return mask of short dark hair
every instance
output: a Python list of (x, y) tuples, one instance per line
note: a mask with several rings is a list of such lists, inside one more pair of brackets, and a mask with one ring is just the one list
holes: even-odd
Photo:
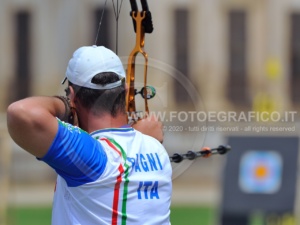
[[(74, 84), (69, 81), (69, 86), (73, 87), (76, 96), (84, 107), (91, 110), (94, 115), (100, 115), (104, 113), (109, 113), (112, 117), (116, 117), (119, 114), (126, 114), (125, 106), (126, 102), (125, 99), (126, 95), (125, 90), (125, 78), (121, 86), (115, 88), (104, 90), (100, 90), (82, 87)], [(119, 77), (116, 73), (110, 72), (103, 72), (105, 73), (100, 73), (94, 76), (91, 82), (97, 84), (103, 85), (115, 82), (121, 79)]]

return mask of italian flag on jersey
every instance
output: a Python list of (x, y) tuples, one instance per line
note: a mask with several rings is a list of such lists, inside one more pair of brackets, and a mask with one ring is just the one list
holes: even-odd
[[(125, 163), (124, 166), (121, 163), (118, 168), (119, 172), (114, 189), (113, 205), (112, 214), (112, 225), (117, 225), (118, 223), (118, 212), (120, 196), (122, 194), (122, 198), (121, 217), (121, 223), (122, 225), (126, 225), (127, 215), (126, 213), (128, 188), (129, 178), (128, 180), (129, 170), (129, 166), (126, 161), (127, 156), (125, 152), (121, 146), (113, 139), (107, 138), (100, 138), (100, 140), (104, 141), (115, 151), (122, 157)], [(122, 181), (122, 176), (124, 173), (124, 187), (123, 192), (124, 193), (120, 193), (120, 188)]]

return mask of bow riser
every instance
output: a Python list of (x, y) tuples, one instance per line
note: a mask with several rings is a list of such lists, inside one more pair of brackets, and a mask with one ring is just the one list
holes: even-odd
[[(136, 43), (128, 58), (127, 75), (126, 79), (127, 81), (127, 86), (129, 89), (127, 93), (126, 100), (126, 109), (129, 115), (130, 122), (135, 121), (136, 119), (136, 110), (135, 97), (136, 93), (135, 84), (135, 63), (137, 54), (142, 54), (145, 60), (144, 67), (144, 96), (147, 96), (147, 78), (148, 58), (148, 54), (144, 51), (145, 37), (145, 31), (143, 25), (143, 21), (146, 17), (146, 12), (144, 11), (139, 13), (132, 11), (131, 14), (133, 20), (136, 27)], [(147, 98), (144, 98), (145, 106), (145, 111), (148, 115), (149, 110)]]

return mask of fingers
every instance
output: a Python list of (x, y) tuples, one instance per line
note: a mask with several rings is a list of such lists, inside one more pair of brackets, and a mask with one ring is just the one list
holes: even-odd
[(133, 126), (133, 128), (143, 133), (144, 134), (151, 136), (156, 139), (162, 143), (163, 141), (163, 137), (162, 122), (158, 120), (155, 116), (150, 116), (148, 117), (143, 119), (136, 122)]

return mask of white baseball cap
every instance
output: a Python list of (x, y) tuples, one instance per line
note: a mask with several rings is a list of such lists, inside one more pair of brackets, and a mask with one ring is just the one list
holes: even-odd
[[(112, 51), (108, 49), (103, 46), (98, 46), (94, 45), (92, 46), (85, 46), (81, 47), (74, 52), (73, 56), (70, 60), (66, 72), (66, 76), (62, 83), (63, 84), (67, 79), (74, 84), (83, 87), (94, 89), (111, 89), (122, 85), (126, 75), (121, 61), (119, 57)], [(92, 78), (96, 75), (105, 72), (112, 72), (119, 75), (120, 80), (115, 82), (111, 83), (105, 85), (95, 84), (91, 82)]]

